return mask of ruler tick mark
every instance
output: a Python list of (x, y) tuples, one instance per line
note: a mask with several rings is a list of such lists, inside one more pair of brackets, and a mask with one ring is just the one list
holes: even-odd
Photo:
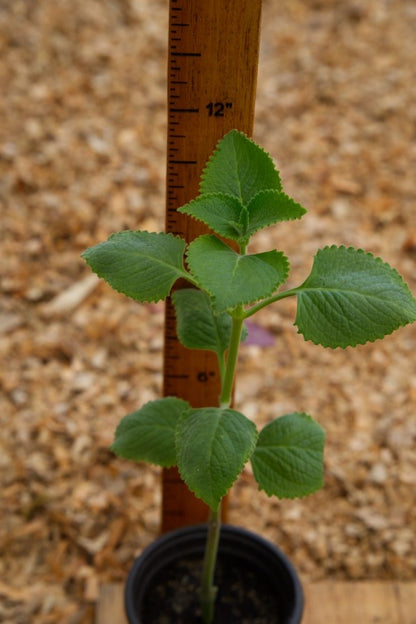
[(195, 52), (172, 52), (172, 56), (189, 57), (201, 57), (201, 53)]
[(197, 161), (195, 160), (169, 160), (169, 163), (172, 164), (197, 164)]
[(179, 113), (199, 113), (200, 108), (171, 108), (169, 112), (172, 113), (178, 112)]

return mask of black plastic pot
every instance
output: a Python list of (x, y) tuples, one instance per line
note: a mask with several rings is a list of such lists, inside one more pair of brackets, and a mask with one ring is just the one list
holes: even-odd
[[(268, 541), (242, 528), (225, 525), (221, 528), (221, 533), (216, 575), (217, 594), (215, 617), (215, 624), (300, 624), (303, 612), (303, 593), (299, 579), (291, 563), (281, 551)], [(177, 530), (162, 536), (154, 542), (136, 559), (128, 577), (125, 592), (125, 606), (129, 624), (201, 624), (198, 594), (207, 527), (198, 525)]]

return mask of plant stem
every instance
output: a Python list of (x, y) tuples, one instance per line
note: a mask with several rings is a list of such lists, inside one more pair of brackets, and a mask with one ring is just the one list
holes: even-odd
[[(208, 531), (203, 566), (202, 577), (201, 600), (203, 624), (213, 624), (215, 601), (217, 589), (214, 585), (214, 576), (217, 557), (221, 523), (221, 503), (216, 511), (210, 510), (208, 525)], [(226, 365), (222, 375), (222, 387), (220, 401), (220, 408), (227, 408), (231, 405), (233, 385), (243, 324), (242, 311), (242, 307), (237, 312), (236, 317), (233, 317), (231, 337)]]
[(229, 407), (231, 403), (234, 379), (242, 330), (244, 320), (242, 316), (242, 305), (241, 307), (240, 313), (233, 318), (232, 325), (232, 329), (226, 367), (220, 400), (220, 407)]
[(202, 584), (202, 594), (201, 598), (202, 614), (203, 624), (213, 624), (215, 600), (218, 588), (214, 586), (214, 576), (216, 564), (221, 524), (221, 503), (216, 511), (210, 510), (210, 514), (208, 524), (208, 531), (203, 565)]
[(300, 287), (295, 288), (278, 293), (261, 301), (257, 304), (252, 306), (252, 307), (245, 310), (243, 314), (243, 318), (246, 319), (253, 315), (261, 309), (279, 300), (292, 296), (297, 295), (300, 289)]
[(222, 388), (224, 382), (226, 369), (226, 364), (225, 353), (220, 353), (222, 354), (216, 354), (219, 356), (217, 357), (218, 361), (219, 369), (221, 382), (221, 386)]

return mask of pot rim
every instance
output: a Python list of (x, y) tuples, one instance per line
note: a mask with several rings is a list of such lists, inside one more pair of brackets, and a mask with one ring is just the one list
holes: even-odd
[[(287, 556), (274, 544), (262, 536), (244, 528), (224, 523), (221, 527), (219, 552), (223, 554), (253, 562), (261, 570), (270, 577), (269, 565), (276, 567), (276, 575), (281, 571), (292, 594), (293, 609), (289, 617), (286, 617), (284, 624), (297, 624), (301, 621), (304, 604), (304, 597), (301, 582), (293, 565)], [(199, 524), (182, 527), (169, 532), (160, 536), (147, 546), (135, 560), (128, 576), (125, 588), (125, 609), (130, 624), (143, 624), (133, 609), (133, 597), (137, 595), (137, 575), (142, 573), (143, 568), (151, 567), (153, 577), (170, 561), (186, 556), (202, 552), (199, 544), (204, 543), (207, 530), (207, 524)], [(145, 581), (139, 594), (144, 595), (147, 587), (150, 583)], [(253, 552), (250, 552), (250, 545)]]

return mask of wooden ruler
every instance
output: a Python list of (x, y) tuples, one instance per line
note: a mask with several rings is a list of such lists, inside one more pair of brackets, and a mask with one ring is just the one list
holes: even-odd
[[(261, 0), (170, 0), (169, 18), (168, 92), (167, 181), (166, 218), (166, 231), (182, 236), (189, 242), (206, 231), (200, 224), (177, 212), (177, 208), (198, 195), (201, 173), (218, 140), (231, 129), (235, 128), (252, 135), (258, 61), (261, 8)], [(195, 408), (219, 404), (220, 382), (215, 355), (210, 352), (184, 349), (177, 340), (175, 318), (171, 303), (166, 304), (164, 360), (164, 396), (176, 395), (186, 400)], [(190, 493), (175, 468), (163, 470), (162, 497), (162, 532), (183, 526), (207, 521), (208, 508)]]

